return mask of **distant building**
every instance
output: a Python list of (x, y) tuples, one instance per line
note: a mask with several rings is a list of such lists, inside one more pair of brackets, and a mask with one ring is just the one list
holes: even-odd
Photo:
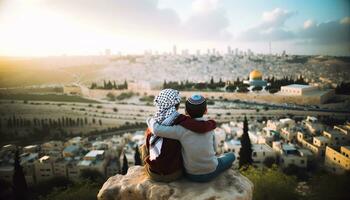
[(297, 134), (297, 142), (303, 147), (310, 150), (312, 152), (318, 157), (323, 157), (325, 154), (325, 145), (323, 145), (322, 141), (317, 139), (316, 138), (316, 142), (313, 137), (314, 136), (308, 135), (308, 134), (304, 132), (298, 131)]
[(324, 124), (320, 123), (316, 117), (307, 116), (306, 120), (303, 120), (302, 122), (305, 127), (308, 131), (314, 135), (317, 135), (321, 133), (325, 128)]
[(38, 153), (25, 153), (21, 155), (20, 156), (20, 163), (23, 169), (23, 171), (25, 175), (25, 177), (27, 184), (31, 184), (35, 182), (35, 176), (34, 178), (35, 170), (35, 161), (38, 159), (39, 155)]
[(92, 150), (85, 155), (82, 161), (78, 162), (77, 167), (78, 165), (79, 171), (86, 169), (94, 170), (98, 171), (105, 176), (105, 171), (107, 163), (107, 159), (105, 157), (105, 151), (103, 150)]
[(276, 154), (271, 147), (266, 144), (253, 144), (252, 147), (252, 151), (253, 165), (258, 167), (262, 167), (264, 163), (265, 159), (269, 157), (276, 158)]
[(53, 164), (53, 160), (49, 158), (51, 157), (46, 155), (46, 156), (41, 157), (40, 159), (36, 161), (34, 165), (35, 167), (35, 173), (36, 181), (38, 182), (52, 178), (54, 175)]
[(58, 176), (68, 177), (67, 173), (67, 169), (68, 161), (62, 158), (63, 159), (60, 159), (56, 160), (53, 164), (54, 174)]
[(325, 166), (327, 170), (334, 173), (339, 174), (345, 173), (346, 171), (350, 171), (350, 146), (342, 146), (341, 148), (340, 146), (340, 151), (337, 151), (337, 150), (330, 147), (327, 147), (326, 149), (325, 162)]
[(286, 94), (293, 95), (304, 95), (310, 93), (310, 92), (318, 90), (318, 88), (314, 86), (307, 85), (295, 84), (290, 84), (292, 85), (282, 86), (281, 88), (281, 92)]
[[(290, 84), (292, 85), (283, 86), (281, 87), (281, 91), (275, 94), (290, 97), (299, 97), (307, 99), (315, 104), (321, 104), (326, 102), (332, 98), (334, 97), (334, 90), (332, 89), (325, 90), (321, 90), (317, 87), (308, 85), (294, 84)], [(294, 99), (297, 100), (299, 99)]]
[(64, 147), (63, 144), (63, 142), (59, 141), (50, 141), (41, 145), (41, 149), (42, 153), (51, 157), (51, 159), (58, 159), (62, 157), (62, 151)]
[(177, 55), (177, 48), (175, 44), (173, 47), (173, 55)]
[(267, 82), (266, 81), (262, 79), (262, 73), (258, 70), (254, 70), (250, 72), (249, 76), (249, 80), (245, 80), (244, 83), (254, 87), (256, 86), (263, 87), (267, 86)]
[(76, 145), (70, 145), (64, 148), (62, 153), (64, 158), (68, 157), (72, 157), (71, 158), (76, 156), (80, 149), (80, 147)]
[(39, 148), (39, 146), (37, 145), (28, 145), (27, 147), (26, 145), (23, 149), (23, 152), (26, 153), (34, 153), (38, 152)]
[(302, 152), (299, 151), (294, 145), (290, 144), (286, 144), (279, 142), (273, 142), (273, 149), (279, 153), (280, 157), (280, 165), (284, 168), (289, 167), (287, 166), (294, 165), (302, 168), (306, 168), (307, 166), (307, 155), (306, 155)]

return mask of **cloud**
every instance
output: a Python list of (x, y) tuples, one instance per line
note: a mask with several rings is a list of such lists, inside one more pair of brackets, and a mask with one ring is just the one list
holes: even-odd
[(300, 30), (297, 34), (298, 38), (302, 39), (307, 40), (312, 44), (323, 44), (327, 45), (332, 44), (341, 44), (345, 43), (349, 44), (350, 42), (350, 17), (344, 17), (343, 19), (336, 21), (330, 21), (317, 24), (316, 25), (313, 21), (312, 23), (308, 20), (304, 22), (304, 28)]
[(306, 29), (307, 29), (311, 27), (315, 26), (315, 22), (312, 20), (310, 19), (305, 21), (303, 26), (305, 30)]
[(182, 25), (183, 29), (187, 35), (194, 39), (198, 39), (219, 40), (226, 40), (231, 37), (231, 33), (227, 29), (229, 26), (229, 21), (224, 10), (216, 8), (217, 9), (205, 10), (207, 11), (196, 12), (187, 19)]
[(274, 41), (290, 39), (295, 37), (294, 33), (285, 28), (285, 23), (288, 19), (296, 14), (296, 12), (287, 11), (279, 8), (275, 8), (274, 10), (267, 12), (263, 12), (261, 20), (259, 24), (247, 29), (239, 34), (236, 39), (242, 41)]
[(262, 20), (263, 22), (261, 25), (268, 27), (280, 27), (284, 26), (285, 21), (289, 18), (296, 14), (295, 12), (292, 12), (278, 8), (275, 8), (275, 9), (269, 12), (264, 12), (262, 16)]
[(145, 34), (145, 37), (150, 36), (169, 37), (187, 39), (198, 39), (221, 40), (224, 38), (228, 38), (230, 34), (227, 30), (229, 23), (225, 10), (219, 7), (219, 0), (197, 0), (192, 3), (192, 13), (189, 18), (182, 21), (175, 10), (168, 8), (158, 8), (158, 0), (106, 0), (102, 1), (90, 0), (53, 0), (48, 3), (55, 10), (59, 9), (69, 15), (77, 19), (84, 21), (88, 24), (92, 22), (100, 29), (113, 30), (118, 33), (125, 32), (132, 32), (136, 35), (140, 35)]
[(52, 0), (47, 2), (47, 4), (51, 10), (57, 11), (64, 14), (72, 18), (72, 20), (77, 20), (87, 25), (92, 24), (98, 29), (112, 30), (115, 32), (134, 32), (137, 34), (141, 32), (145, 34), (157, 34), (155, 33), (164, 34), (170, 34), (177, 30), (180, 24), (180, 18), (174, 10), (170, 9), (164, 9), (158, 8), (158, 1), (154, 0), (141, 0), (143, 1), (135, 0), (106, 0), (102, 1), (90, 0)]
[(195, 0), (192, 4), (192, 10), (196, 12), (208, 12), (208, 11), (217, 9), (218, 5), (218, 0)]

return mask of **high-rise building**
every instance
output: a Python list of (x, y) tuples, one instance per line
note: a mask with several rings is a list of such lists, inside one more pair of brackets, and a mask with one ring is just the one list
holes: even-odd
[(177, 55), (177, 48), (175, 44), (173, 47), (173, 55)]

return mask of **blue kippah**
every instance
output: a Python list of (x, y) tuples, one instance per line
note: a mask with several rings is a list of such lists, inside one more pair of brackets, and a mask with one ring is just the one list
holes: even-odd
[(203, 104), (201, 103), (205, 102), (206, 99), (201, 95), (197, 94), (192, 95), (190, 98), (189, 97), (187, 101), (191, 104), (196, 105)]

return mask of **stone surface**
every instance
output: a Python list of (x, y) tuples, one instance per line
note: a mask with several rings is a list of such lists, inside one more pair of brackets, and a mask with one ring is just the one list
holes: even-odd
[(206, 183), (198, 183), (190, 182), (184, 178), (175, 182), (167, 183), (156, 182), (148, 179), (141, 166), (135, 166), (130, 168), (125, 176), (119, 174), (109, 178), (104, 184), (100, 190), (97, 196), (99, 200), (159, 200), (157, 199), (164, 200), (168, 199), (172, 200), (176, 199), (203, 200), (205, 199), (210, 200), (252, 200), (253, 184), (245, 177), (235, 170), (230, 169), (222, 173), (221, 175), (210, 182)]

